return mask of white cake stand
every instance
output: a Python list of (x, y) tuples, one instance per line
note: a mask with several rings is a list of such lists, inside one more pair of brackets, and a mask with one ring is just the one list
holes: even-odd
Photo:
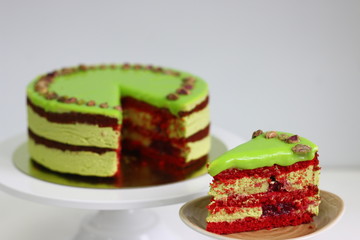
[[(98, 189), (74, 187), (56, 184), (37, 179), (25, 174), (17, 169), (13, 163), (15, 158), (24, 158), (29, 159), (26, 146), (26, 135), (22, 134), (8, 139), (0, 144), (0, 189), (17, 197), (41, 203), (65, 207), (100, 210), (93, 216), (85, 219), (74, 240), (114, 240), (125, 239), (129, 240), (136, 239), (159, 239), (160, 236), (164, 237), (160, 228), (158, 232), (159, 236), (147, 236), (148, 230), (156, 228), (157, 222), (157, 215), (147, 208), (169, 205), (188, 201), (206, 194), (211, 179), (207, 174), (191, 179), (178, 182), (151, 187), (132, 188), (124, 189)], [(235, 135), (227, 131), (216, 127), (212, 127), (212, 149), (210, 153), (210, 159), (213, 159), (225, 151), (244, 141)]]

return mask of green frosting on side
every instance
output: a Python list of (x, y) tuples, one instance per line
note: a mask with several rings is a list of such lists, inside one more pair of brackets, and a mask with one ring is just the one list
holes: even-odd
[(36, 144), (31, 138), (28, 142), (28, 147), (30, 154), (35, 161), (51, 170), (59, 172), (67, 173), (78, 174), (86, 176), (93, 176), (108, 177), (112, 176), (117, 172), (118, 168), (118, 160), (116, 151), (109, 151), (105, 153), (101, 154), (85, 151), (74, 152), (70, 151), (63, 151), (58, 149), (50, 148), (40, 144)]
[[(313, 143), (306, 138), (300, 137), (300, 141), (296, 143), (291, 143), (281, 140), (277, 137), (269, 139), (265, 138), (265, 134), (262, 134), (236, 147), (222, 155), (210, 163), (208, 167), (208, 171), (210, 175), (214, 176), (223, 171), (231, 168), (246, 169), (252, 169), (269, 166), (276, 164), (283, 166), (288, 166), (300, 161), (312, 160), (318, 150), (318, 146)], [(311, 147), (311, 150), (304, 154), (296, 153), (291, 149), (298, 144), (302, 144)], [(289, 136), (293, 136), (293, 134), (282, 132), (277, 132), (278, 135), (285, 134)]]
[[(208, 90), (206, 82), (198, 77), (195, 77), (196, 80), (189, 91), (189, 94), (178, 94), (178, 99), (172, 100), (166, 97), (171, 93), (176, 93), (177, 90), (184, 85), (183, 79), (192, 75), (187, 73), (169, 69), (164, 69), (160, 72), (153, 71), (144, 68), (138, 69), (131, 67), (127, 69), (122, 68), (122, 64), (115, 67), (106, 67), (102, 68), (98, 66), (84, 70), (75, 69), (74, 71), (68, 74), (58, 74), (49, 85), (47, 91), (54, 92), (59, 96), (73, 97), (82, 100), (83, 104), (73, 103), (66, 103), (62, 102), (57, 99), (48, 99), (38, 91), (34, 90), (37, 82), (42, 76), (38, 77), (28, 85), (27, 92), (28, 97), (34, 104), (43, 107), (46, 111), (55, 112), (67, 112), (72, 111), (95, 114), (100, 114), (121, 119), (121, 111), (113, 109), (120, 104), (120, 98), (129, 96), (148, 103), (157, 107), (163, 107), (169, 109), (171, 113), (175, 115), (182, 111), (190, 110), (194, 107), (207, 96)], [(96, 106), (86, 106), (87, 101), (95, 101)], [(101, 103), (105, 103), (109, 106), (105, 108), (98, 107)]]

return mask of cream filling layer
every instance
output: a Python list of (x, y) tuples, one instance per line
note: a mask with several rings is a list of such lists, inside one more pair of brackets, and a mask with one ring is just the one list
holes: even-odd
[(267, 178), (251, 177), (243, 177), (245, 178), (235, 179), (231, 179), (226, 182), (226, 184), (216, 184), (216, 188), (214, 184), (211, 184), (211, 189), (210, 187), (209, 195), (214, 196), (214, 199), (217, 200), (223, 199), (228, 197), (228, 195), (232, 194), (247, 195), (260, 193), (267, 192), (269, 187), (269, 179)]
[(40, 116), (34, 112), (32, 108), (28, 106), (28, 121), (29, 127), (36, 135), (44, 137), (51, 140), (72, 145), (83, 146), (93, 146), (102, 148), (106, 148), (117, 149), (120, 135), (120, 131), (116, 131), (110, 127), (100, 127), (96, 125), (84, 124), (62, 124), (58, 123), (50, 122), (45, 118)]
[(230, 213), (227, 213), (225, 209), (222, 209), (214, 214), (210, 214), (206, 219), (207, 222), (224, 222), (224, 221), (228, 222), (232, 222), (236, 220), (240, 220), (245, 218), (248, 217), (255, 218), (257, 219), (261, 217), (262, 213), (262, 209), (261, 207), (241, 208), (232, 207), (233, 213), (229, 214)]
[(208, 136), (200, 140), (194, 142), (190, 142), (186, 145), (190, 148), (190, 151), (186, 157), (186, 162), (190, 162), (190, 161), (198, 159), (203, 156), (209, 153), (211, 145), (211, 136)]
[(321, 199), (320, 194), (317, 194), (317, 195), (309, 197), (308, 196), (308, 200), (313, 201), (313, 204), (309, 204), (308, 209), (307, 207), (307, 211), (317, 216), (319, 213), (319, 206), (321, 202)]
[[(219, 210), (214, 213), (209, 213), (208, 217), (206, 219), (207, 222), (224, 222), (222, 221), (230, 222), (243, 219), (247, 217), (251, 217), (257, 219), (261, 217), (263, 212), (261, 206), (257, 207), (248, 207), (244, 208), (236, 207), (227, 207), (225, 210), (224, 208)], [(302, 200), (309, 201), (309, 200), (314, 202), (310, 204), (304, 209), (302, 210), (294, 210), (295, 215), (296, 214), (300, 214), (305, 212), (309, 212), (315, 215), (318, 215), (319, 211), (319, 207), (320, 201), (318, 196), (315, 196), (311, 197), (307, 197)], [(209, 204), (214, 204), (214, 201)], [(230, 212), (232, 213), (227, 213)]]
[[(227, 198), (230, 194), (249, 195), (259, 193), (263, 193), (268, 192), (270, 179), (269, 178), (253, 177), (245, 177), (238, 179), (230, 179), (223, 183), (212, 183), (210, 189), (209, 194), (216, 200)], [(307, 168), (292, 172), (283, 174), (276, 176), (276, 180), (283, 184), (287, 191), (291, 191), (303, 189), (306, 186), (319, 184), (319, 176), (320, 172), (319, 170), (315, 171), (313, 170), (314, 166), (308, 166)]]
[(319, 185), (319, 181), (320, 171), (318, 170), (314, 171), (314, 166), (309, 166), (309, 167), (297, 171), (284, 174), (277, 176), (276, 179), (281, 182), (285, 182), (284, 186), (287, 191), (292, 191), (296, 190), (303, 189), (304, 186), (313, 185)]
[(113, 176), (117, 171), (118, 166), (117, 153), (114, 151), (110, 151), (102, 154), (98, 154), (93, 152), (83, 151), (65, 151), (53, 148), (49, 148), (41, 144), (36, 144), (33, 139), (28, 139), (28, 146), (29, 152), (33, 160), (46, 167), (54, 171), (68, 173), (84, 175), (93, 175), (105, 177)]
[[(184, 117), (179, 117), (171, 120), (167, 129), (161, 129), (165, 130), (169, 138), (185, 138), (189, 137), (208, 126), (210, 123), (210, 117), (209, 108), (208, 106), (201, 110)], [(160, 126), (153, 123), (154, 118), (156, 118), (159, 116), (154, 116), (150, 113), (137, 110), (138, 109), (129, 108), (124, 110), (123, 119), (130, 121), (134, 125), (145, 129), (149, 131), (157, 133)]]
[(193, 113), (187, 116), (180, 118), (174, 119), (171, 123), (169, 127), (169, 131), (168, 133), (170, 138), (185, 138), (189, 137), (208, 126), (210, 123), (210, 115), (209, 106), (206, 106), (205, 108), (199, 111)]

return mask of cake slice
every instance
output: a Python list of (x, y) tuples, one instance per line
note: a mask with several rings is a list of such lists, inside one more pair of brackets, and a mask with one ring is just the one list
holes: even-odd
[(251, 140), (227, 152), (209, 164), (208, 169), (209, 174), (213, 176), (213, 180), (210, 186), (210, 194), (212, 198), (208, 206), (207, 230), (219, 234), (228, 234), (232, 233), (297, 225), (310, 222), (319, 212), (320, 197), (318, 187), (320, 170), (317, 151), (318, 146), (306, 139), (290, 133), (271, 131), (265, 133), (260, 130), (254, 132)]

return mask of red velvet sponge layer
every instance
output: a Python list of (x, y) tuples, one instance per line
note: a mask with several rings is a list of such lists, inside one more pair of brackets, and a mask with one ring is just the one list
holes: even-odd
[(311, 222), (312, 220), (313, 214), (307, 212), (300, 215), (295, 214), (283, 215), (272, 216), (262, 217), (258, 219), (248, 217), (241, 220), (237, 220), (232, 222), (211, 222), (207, 224), (206, 230), (214, 233), (221, 234), (228, 234), (237, 232), (254, 231), (262, 229), (270, 229), (279, 227), (290, 226), (294, 226), (302, 224)]

